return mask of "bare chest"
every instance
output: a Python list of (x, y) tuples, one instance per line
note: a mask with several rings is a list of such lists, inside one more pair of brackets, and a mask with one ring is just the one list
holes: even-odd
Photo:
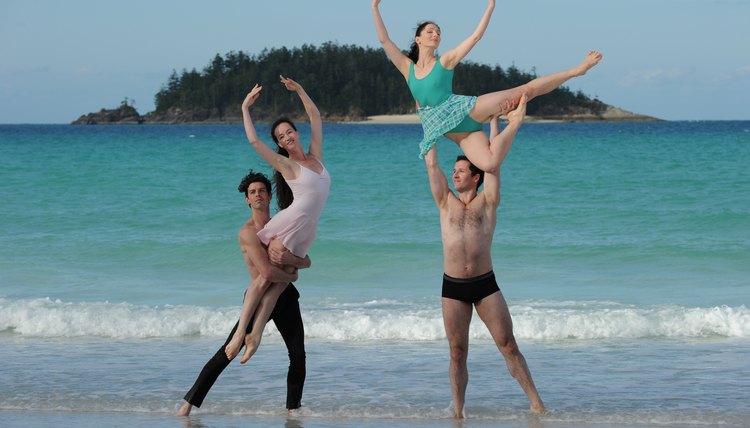
[(458, 231), (466, 232), (474, 230), (479, 230), (483, 229), (487, 219), (485, 217), (482, 211), (470, 206), (456, 206), (448, 211), (446, 220), (449, 228)]

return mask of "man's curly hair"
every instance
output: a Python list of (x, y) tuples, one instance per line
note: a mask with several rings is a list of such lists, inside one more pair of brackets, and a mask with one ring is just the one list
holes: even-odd
[(253, 170), (249, 170), (248, 174), (243, 178), (238, 187), (238, 191), (245, 194), (246, 198), (248, 195), (248, 189), (251, 184), (255, 182), (260, 182), (264, 184), (268, 193), (271, 194), (272, 190), (272, 185), (269, 179), (264, 174), (255, 172)]

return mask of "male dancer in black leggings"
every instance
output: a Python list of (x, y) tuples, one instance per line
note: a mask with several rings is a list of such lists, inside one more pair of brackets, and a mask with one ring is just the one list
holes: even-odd
[[(301, 259), (288, 252), (281, 254), (268, 253), (256, 234), (270, 219), (271, 183), (265, 175), (251, 171), (243, 179), (238, 188), (239, 192), (244, 193), (246, 200), (252, 211), (252, 216), (239, 231), (239, 243), (251, 278), (261, 277), (270, 282), (290, 283), (279, 298), (270, 317), (274, 322), (288, 349), (290, 362), (287, 380), (287, 395), (286, 406), (290, 411), (299, 408), (306, 374), (304, 340), (304, 331), (298, 301), (299, 293), (291, 282), (297, 279), (297, 273), (288, 273), (274, 265), (291, 265), (299, 269), (311, 267), (310, 258)], [(224, 348), (234, 335), (238, 324), (235, 324), (226, 341), (206, 364), (190, 390), (185, 396), (185, 402), (178, 412), (179, 416), (188, 416), (193, 406), (200, 407), (206, 395), (218, 377), (231, 361), (227, 358)], [(246, 333), (250, 333), (253, 323), (251, 319)]]

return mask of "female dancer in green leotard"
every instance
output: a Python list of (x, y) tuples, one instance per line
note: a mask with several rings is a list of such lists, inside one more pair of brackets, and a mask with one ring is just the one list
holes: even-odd
[(372, 7), (378, 38), (391, 61), (405, 78), (418, 107), (418, 113), (424, 129), (424, 138), (420, 145), (420, 158), (444, 135), (458, 144), (471, 162), (484, 171), (496, 169), (502, 160), (501, 141), (496, 138), (488, 139), (482, 128), (482, 123), (491, 117), (511, 111), (525, 92), (529, 100), (552, 91), (571, 78), (583, 75), (601, 60), (602, 56), (598, 51), (590, 51), (579, 65), (568, 70), (540, 77), (518, 87), (482, 95), (477, 97), (452, 94), (453, 70), (483, 36), (495, 6), (495, 0), (489, 0), (488, 7), (473, 34), (454, 48), (439, 56), (435, 54), (441, 40), (441, 30), (435, 23), (425, 22), (419, 25), (409, 55), (405, 55), (390, 39), (379, 11), (380, 0), (373, 0)]

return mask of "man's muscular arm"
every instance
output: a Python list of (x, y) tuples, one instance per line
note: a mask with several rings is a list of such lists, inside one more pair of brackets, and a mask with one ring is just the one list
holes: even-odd
[(425, 155), (424, 159), (425, 159), (431, 191), (438, 207), (442, 208), (445, 204), (450, 193), (447, 179), (439, 165), (437, 155), (437, 145), (434, 145)]
[(281, 269), (271, 264), (268, 253), (256, 234), (251, 229), (243, 229), (239, 236), (240, 244), (245, 252), (256, 268), (260, 277), (264, 279), (264, 281), (269, 283), (274, 282), (289, 283), (297, 280), (297, 273), (288, 273)]

